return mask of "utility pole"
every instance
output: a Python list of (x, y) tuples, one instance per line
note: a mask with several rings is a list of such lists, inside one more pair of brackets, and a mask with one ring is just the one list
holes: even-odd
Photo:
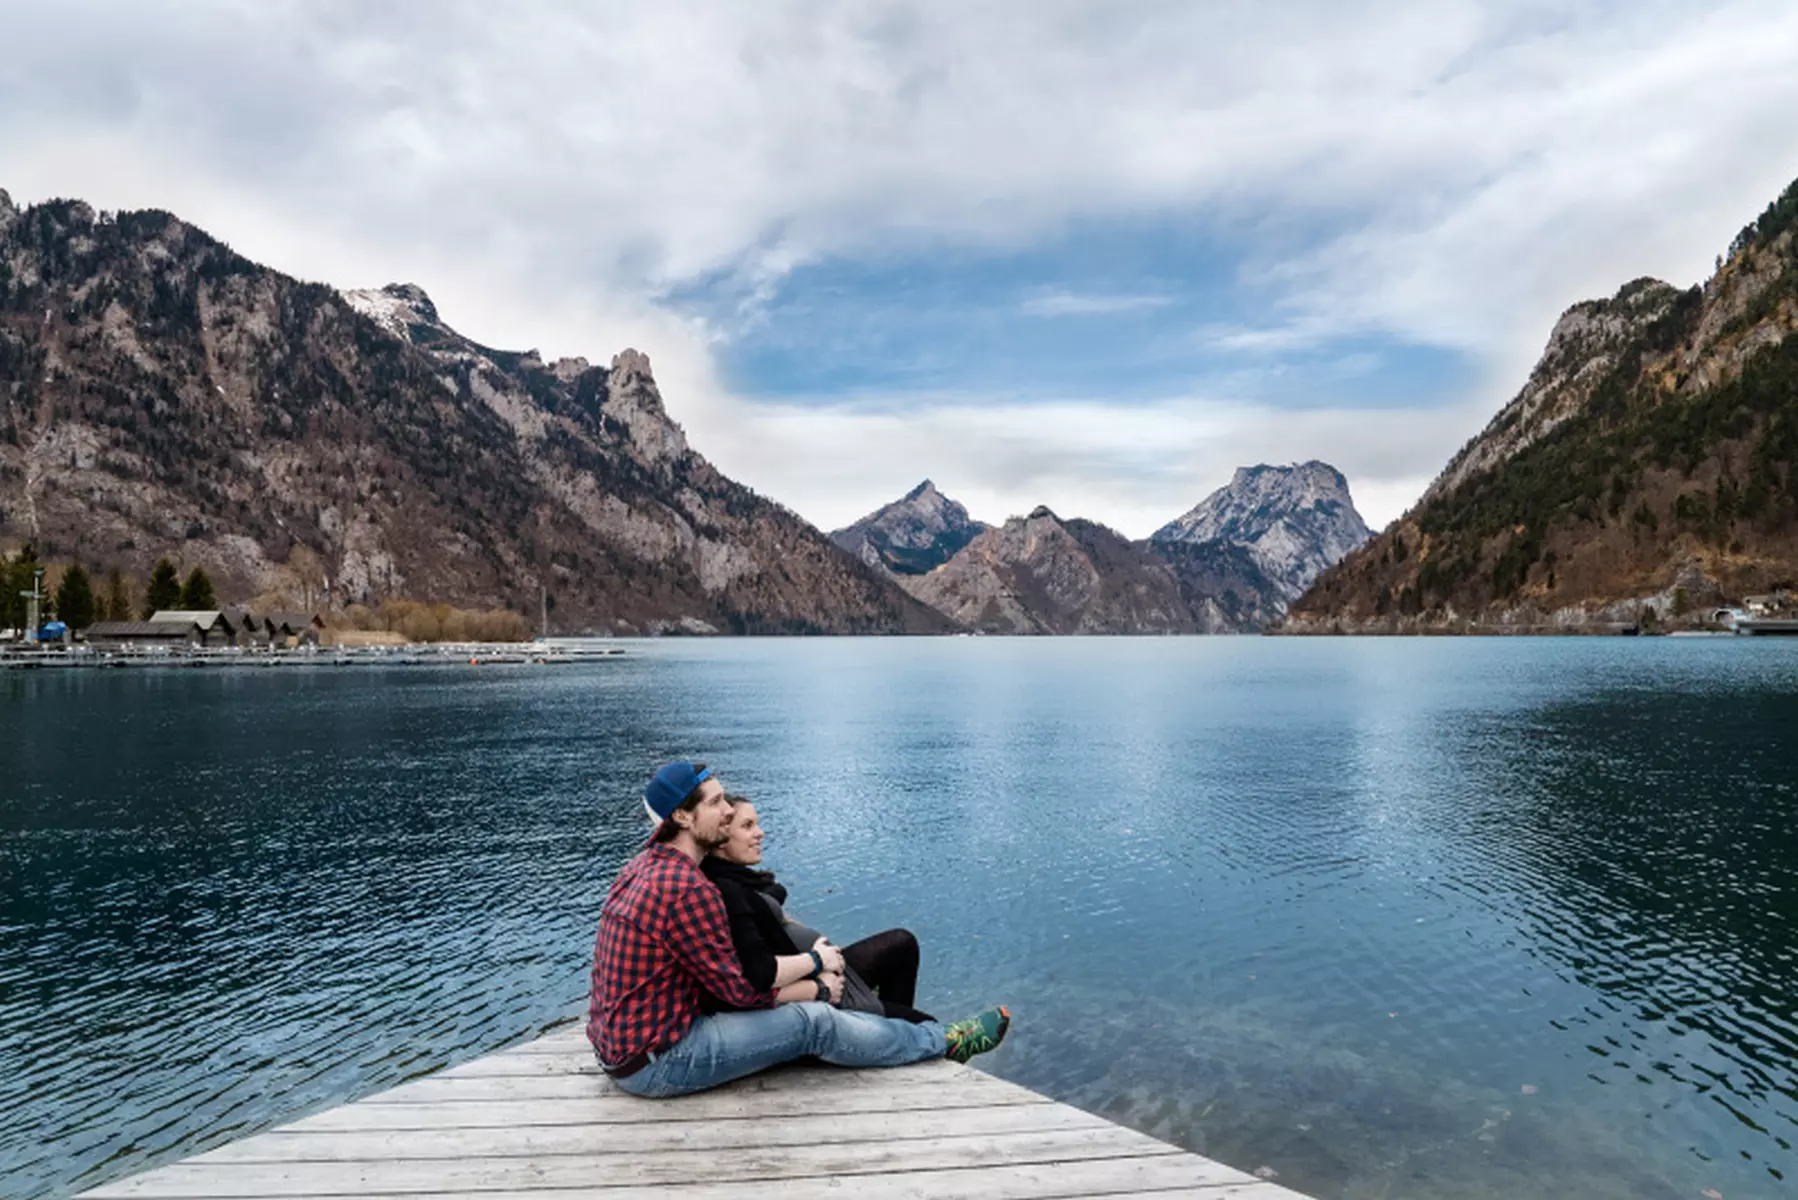
[(41, 581), (45, 571), (40, 567), (34, 571), (31, 591), (20, 591), (20, 596), (27, 600), (27, 620), (24, 640), (31, 644), (37, 644), (40, 625), (39, 619), (41, 595)]

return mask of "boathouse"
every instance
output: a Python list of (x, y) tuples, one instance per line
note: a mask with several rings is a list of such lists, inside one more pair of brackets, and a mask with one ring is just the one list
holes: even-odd
[(290, 647), (319, 644), (324, 625), (323, 617), (302, 612), (270, 613), (264, 618), (269, 628), (272, 645)]
[(150, 617), (151, 623), (170, 622), (177, 623), (186, 622), (198, 628), (200, 635), (199, 644), (203, 646), (226, 646), (235, 644), (235, 628), (220, 610), (159, 610)]
[(83, 634), (87, 644), (96, 648), (112, 649), (162, 647), (168, 648), (202, 645), (202, 632), (195, 623), (170, 620), (104, 621), (88, 626)]
[(224, 617), (236, 632), (233, 644), (243, 648), (267, 648), (271, 643), (271, 631), (265, 618), (257, 618), (247, 609), (225, 610)]

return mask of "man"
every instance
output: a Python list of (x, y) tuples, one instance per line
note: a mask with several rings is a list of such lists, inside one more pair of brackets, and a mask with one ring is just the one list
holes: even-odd
[[(946, 1027), (840, 1010), (842, 956), (825, 942), (795, 960), (810, 960), (811, 997), (781, 1004), (781, 995), (806, 990), (788, 980), (783, 990), (757, 991), (746, 982), (735, 954), (722, 898), (698, 868), (705, 853), (724, 843), (731, 810), (723, 787), (703, 764), (680, 762), (661, 767), (644, 790), (644, 805), (658, 825), (649, 845), (623, 868), (604, 905), (597, 935), (587, 1031), (603, 1069), (626, 1092), (645, 1097), (669, 1097), (700, 1091), (796, 1058), (814, 1056), (834, 1064), (857, 1067), (890, 1066), (947, 1056), (961, 1062), (998, 1045), (1009, 1027), (1009, 1012), (1002, 1006)], [(700, 1013), (702, 989), (734, 1008), (752, 1011)]]

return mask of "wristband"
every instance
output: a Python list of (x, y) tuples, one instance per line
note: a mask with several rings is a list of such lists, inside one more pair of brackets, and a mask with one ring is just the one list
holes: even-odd
[(831, 1003), (830, 994), (824, 979), (821, 976), (814, 979), (817, 992), (815, 999), (822, 1002)]
[(814, 979), (821, 975), (824, 969), (824, 964), (821, 955), (814, 949), (806, 951), (814, 963), (813, 967), (806, 977)]

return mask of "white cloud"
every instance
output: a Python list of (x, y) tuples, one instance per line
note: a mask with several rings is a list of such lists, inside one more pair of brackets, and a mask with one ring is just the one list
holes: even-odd
[(1121, 314), (1148, 311), (1163, 308), (1172, 303), (1172, 297), (1159, 294), (1108, 294), (1053, 291), (1030, 296), (1020, 305), (1023, 315), (1046, 318)]
[[(1438, 0), (1353, 5), (1201, 6), (1170, 0), (998, 0), (976, 5), (808, 0), (489, 4), (459, 0), (374, 6), (233, 0), (166, 6), (68, 0), (9, 11), (0, 86), (0, 183), (22, 200), (78, 194), (104, 207), (166, 206), (282, 270), (351, 287), (407, 279), (427, 287), (450, 320), (485, 341), (603, 359), (627, 342), (646, 348), (696, 443), (738, 476), (826, 525), (926, 473), (998, 513), (1044, 501), (1139, 531), (1251, 461), (1325, 457), (1390, 510), (1517, 386), (1561, 308), (1645, 273), (1694, 282), (1733, 233), (1798, 171), (1798, 9), (1780, 0), (1573, 6)], [(907, 417), (751, 405), (731, 398), (712, 362), (718, 332), (669, 312), (662, 298), (685, 282), (725, 274), (766, 297), (793, 267), (827, 257), (1032, 247), (1096, 219), (1214, 219), (1241, 240), (1245, 283), (1272, 289), (1286, 321), (1217, 333), (1218, 347), (1269, 356), (1342, 334), (1369, 333), (1465, 350), (1488, 368), (1477, 388), (1435, 412), (1258, 414), (1197, 400), (1119, 411), (1100, 402), (1012, 406), (896, 397)], [(1106, 295), (1041, 294), (1030, 316), (1100, 317), (1163, 293), (1160, 280)]]
[(1223, 324), (1204, 325), (1193, 333), (1193, 341), (1209, 350), (1254, 355), (1276, 354), (1290, 351), (1311, 349), (1328, 340), (1331, 335), (1328, 327), (1316, 321), (1307, 323), (1293, 323), (1277, 326), (1254, 327)]

